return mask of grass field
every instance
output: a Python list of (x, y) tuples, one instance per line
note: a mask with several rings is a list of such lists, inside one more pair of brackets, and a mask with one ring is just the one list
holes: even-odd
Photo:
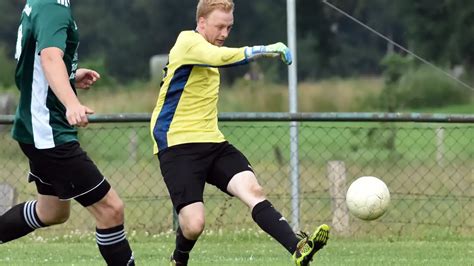
[[(340, 238), (330, 239), (329, 243), (317, 256), (313, 265), (332, 265), (336, 266), (345, 265), (361, 266), (374, 265), (395, 265), (406, 266), (415, 265), (444, 266), (448, 265), (465, 266), (473, 265), (474, 259), (474, 238), (435, 238), (419, 239), (382, 237), (377, 239), (348, 239)], [(206, 233), (200, 240), (193, 251), (190, 265), (209, 265), (232, 266), (236, 265), (283, 266), (293, 265), (286, 250), (264, 234), (250, 231), (227, 234)], [(59, 266), (68, 265), (85, 266), (104, 265), (95, 244), (92, 234), (86, 237), (76, 235), (47, 239), (35, 236), (2, 245), (0, 249), (0, 265), (55, 265)], [(156, 236), (140, 236), (130, 237), (130, 241), (135, 253), (137, 265), (167, 265), (167, 260), (174, 246), (174, 240), (171, 233), (167, 233)]]

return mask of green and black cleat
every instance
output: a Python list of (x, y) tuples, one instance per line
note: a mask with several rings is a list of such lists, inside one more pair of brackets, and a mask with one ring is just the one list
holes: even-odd
[(296, 250), (292, 257), (293, 260), (297, 266), (305, 266), (309, 265), (313, 258), (316, 252), (323, 248), (326, 244), (328, 240), (329, 236), (329, 231), (330, 227), (325, 224), (321, 224), (315, 231), (311, 236), (303, 232), (300, 233), (301, 240), (298, 242)]

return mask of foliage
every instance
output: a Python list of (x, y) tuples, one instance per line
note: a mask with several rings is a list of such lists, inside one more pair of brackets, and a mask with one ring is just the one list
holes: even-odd
[(0, 46), (5, 46), (7, 55), (13, 57), (16, 44), (18, 25), (20, 16), (20, 12), (22, 9), (25, 1), (0, 1), (0, 9), (2, 14), (0, 17)]
[(5, 48), (6, 47), (0, 45), (0, 89), (4, 89), (8, 87), (12, 87), (14, 84), (14, 76), (16, 64), (13, 58), (9, 57)]
[[(380, 59), (390, 51), (391, 47), (387, 42), (352, 20), (332, 9), (328, 8), (325, 15), (332, 19), (330, 26), (336, 37), (332, 45), (336, 51), (331, 58), (330, 65), (332, 72), (336, 72), (341, 76), (351, 76), (363, 74), (379, 74), (381, 71), (379, 64)], [(398, 7), (396, 2), (388, 0), (370, 1), (353, 1), (336, 0), (330, 1), (345, 12), (379, 32), (402, 44), (406, 41), (402, 37), (404, 33), (404, 28), (398, 17)]]
[(99, 57), (95, 58), (91, 57), (91, 58), (85, 60), (81, 60), (80, 66), (79, 67), (81, 68), (85, 68), (92, 69), (98, 72), (101, 76), (100, 80), (94, 84), (94, 87), (107, 87), (111, 88), (117, 86), (117, 82), (114, 78), (114, 77), (109, 74), (108, 69), (105, 64), (105, 60), (103, 57)]
[(429, 107), (441, 107), (456, 104), (464, 104), (469, 103), (470, 97), (469, 91), (447, 76), (439, 71), (427, 66), (421, 66), (415, 70), (405, 73), (399, 84), (399, 90), (398, 101), (403, 104), (404, 107), (412, 108)]
[[(110, 2), (104, 1), (82, 0), (73, 2), (72, 8), (79, 26), (81, 35), (81, 44), (80, 49), (81, 59), (103, 58), (108, 73), (121, 82), (148, 78), (149, 57), (157, 54), (164, 54), (168, 53), (180, 31), (194, 29), (196, 1), (182, 0), (138, 0), (134, 1), (120, 0)], [(443, 0), (435, 4), (429, 0), (411, 1), (405, 0), (395, 1), (385, 0), (373, 1), (367, 0), (355, 1), (331, 0), (330, 2), (357, 19), (432, 62), (449, 67), (461, 65), (469, 72), (474, 71), (474, 29), (472, 25), (474, 21), (474, 7), (469, 0)], [(302, 0), (296, 1), (297, 21), (297, 48), (298, 74), (300, 80), (312, 80), (337, 76), (378, 75), (384, 70), (379, 63), (383, 56), (397, 48), (347, 17), (326, 5), (321, 1)], [(272, 1), (271, 8), (266, 0), (236, 1), (234, 28), (226, 44), (235, 47), (259, 44), (267, 44), (278, 41), (287, 42), (286, 1), (282, 0)], [(0, 1), (0, 8), (3, 12), (0, 18), (0, 44), (5, 45), (7, 56), (13, 56), (19, 17), (25, 1)], [(265, 63), (261, 66), (267, 77), (273, 81), (285, 81), (287, 68), (281, 64)], [(240, 77), (248, 70), (248, 65), (241, 68), (225, 71), (225, 82), (230, 83)]]
[(434, 61), (440, 64), (446, 65), (451, 67), (455, 65), (463, 65), (471, 69), (474, 65), (474, 29), (472, 26), (474, 22), (474, 8), (470, 0), (445, 0), (439, 1), (434, 4), (433, 1), (427, 0), (412, 1), (408, 0), (400, 0), (398, 4), (398, 8), (404, 16), (400, 16), (404, 21), (411, 44), (413, 49), (418, 52), (424, 57)]
[(412, 70), (414, 66), (413, 58), (409, 57), (405, 57), (395, 53), (391, 53), (386, 55), (381, 62), (381, 64), (385, 69), (383, 74), (385, 82), (384, 88), (380, 96), (380, 103), (382, 108), (386, 111), (390, 112), (394, 112), (398, 110), (403, 107), (403, 103), (400, 102), (401, 95), (399, 84), (401, 79), (404, 74)]
[(458, 83), (440, 71), (429, 66), (423, 65), (417, 65), (412, 57), (395, 54), (389, 54), (383, 59), (381, 63), (385, 68), (384, 74), (385, 86), (380, 97), (380, 102), (386, 111), (393, 112), (405, 109), (448, 106), (458, 104), (465, 104), (470, 102), (470, 93)]

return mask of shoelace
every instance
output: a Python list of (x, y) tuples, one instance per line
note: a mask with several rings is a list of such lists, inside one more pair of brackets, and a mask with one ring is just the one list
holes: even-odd
[(297, 233), (297, 237), (301, 239), (309, 239), (309, 235), (305, 232), (303, 231), (301, 231)]
[(298, 244), (297, 248), (301, 253), (305, 253), (310, 251), (312, 248), (312, 246), (309, 240), (309, 235), (303, 231), (299, 231), (301, 232), (297, 233), (297, 237), (300, 238), (300, 242)]

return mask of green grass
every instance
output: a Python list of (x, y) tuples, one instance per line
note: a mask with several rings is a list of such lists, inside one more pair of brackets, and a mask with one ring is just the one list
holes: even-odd
[[(328, 245), (316, 256), (314, 265), (404, 265), (471, 265), (474, 260), (474, 238), (437, 238), (417, 239), (381, 237), (383, 238), (350, 239), (340, 238), (330, 239)], [(242, 265), (283, 266), (292, 265), (289, 254), (276, 242), (261, 232), (246, 231), (238, 233), (222, 234), (209, 232), (202, 236), (193, 251), (190, 265), (216, 265), (227, 266)], [(37, 235), (5, 244), (0, 248), (0, 265), (82, 265), (87, 266), (104, 265), (94, 242), (92, 233), (86, 237), (75, 235), (52, 238), (42, 238)], [(167, 265), (167, 260), (174, 246), (174, 240), (171, 232), (154, 236), (135, 236), (129, 237), (136, 259), (137, 265)]]

